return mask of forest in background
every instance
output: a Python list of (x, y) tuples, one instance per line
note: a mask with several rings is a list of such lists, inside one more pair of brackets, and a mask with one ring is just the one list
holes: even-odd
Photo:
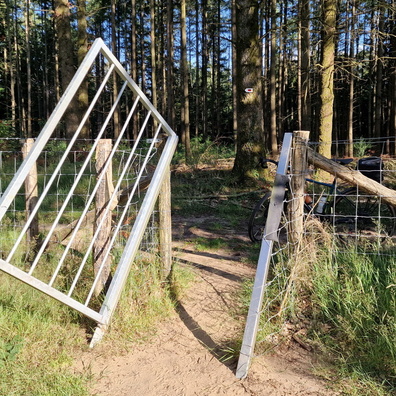
[[(311, 139), (323, 142), (342, 140), (348, 142), (346, 155), (353, 155), (353, 139), (396, 136), (396, 45), (395, 2), (388, 0), (324, 0), (317, 2), (306, 0), (231, 0), (165, 0), (71, 0), (0, 0), (0, 46), (3, 57), (0, 61), (0, 137), (37, 137), (95, 37), (101, 37), (181, 138), (187, 161), (191, 153), (190, 140), (195, 137), (236, 144), (237, 157), (235, 166), (240, 174), (246, 174), (256, 161), (257, 154), (264, 151), (275, 154), (284, 132), (303, 129), (311, 131)], [(87, 95), (81, 94), (73, 114), (77, 119), (86, 105)], [(395, 147), (390, 138), (386, 151), (394, 155)], [(94, 138), (88, 130), (85, 138)], [(322, 154), (332, 154), (324, 148)], [(74, 121), (69, 119), (72, 131)]]

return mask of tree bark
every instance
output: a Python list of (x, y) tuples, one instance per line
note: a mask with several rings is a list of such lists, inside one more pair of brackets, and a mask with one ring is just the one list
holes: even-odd
[(300, 63), (300, 76), (299, 93), (300, 103), (299, 122), (301, 130), (311, 130), (311, 111), (310, 88), (310, 77), (309, 73), (310, 69), (310, 35), (309, 14), (310, 16), (309, 0), (300, 0), (300, 57), (299, 55)]
[(270, 142), (271, 146), (270, 148), (273, 155), (277, 155), (278, 151), (277, 142), (277, 117), (276, 94), (276, 78), (277, 62), (276, 39), (276, 33), (278, 29), (276, 22), (276, 0), (271, 0), (271, 52), (270, 75)]
[(321, 70), (320, 99), (321, 99), (319, 127), (319, 153), (327, 157), (331, 157), (331, 147), (333, 123), (334, 86), (334, 69), (335, 47), (336, 10), (337, 6), (337, 0), (323, 0), (322, 11), (323, 15), (322, 24), (323, 22), (322, 35)]
[(166, 88), (167, 92), (167, 116), (169, 125), (173, 128), (175, 127), (175, 121), (174, 98), (174, 87), (173, 58), (174, 58), (173, 53), (174, 52), (173, 47), (173, 0), (167, 0), (167, 56), (166, 60), (167, 78), (167, 84)]
[(181, 0), (181, 69), (182, 91), (181, 118), (182, 138), (182, 142), (185, 148), (185, 153), (186, 163), (190, 162), (192, 154), (191, 152), (190, 135), (190, 124), (189, 101), (189, 73), (187, 61), (187, 47), (186, 24), (186, 0)]
[[(116, 0), (111, 0), (111, 45), (113, 54), (117, 57), (118, 48), (117, 44), (116, 23)], [(113, 117), (113, 136), (115, 139), (119, 137), (120, 131), (120, 108), (121, 107), (117, 106), (114, 112)], [(113, 103), (115, 103), (117, 99), (119, 91), (118, 86), (118, 74), (115, 72), (113, 72)]]
[[(150, 0), (150, 44), (151, 66), (151, 95), (152, 103), (155, 108), (158, 108), (157, 85), (157, 68), (156, 55), (157, 45), (155, 33), (155, 0)], [(155, 131), (157, 127), (156, 121), (154, 119), (153, 131), (152, 135), (154, 136)]]
[(384, 33), (384, 10), (380, 5), (379, 10), (379, 24), (378, 29), (379, 31), (376, 36), (377, 44), (377, 50), (375, 62), (376, 72), (375, 98), (374, 121), (374, 131), (376, 137), (381, 137), (382, 133), (382, 99), (383, 95), (382, 91), (383, 77), (383, 53), (384, 53), (382, 36)]
[[(86, 0), (78, 0), (77, 5), (78, 9), (77, 14), (78, 27), (77, 32), (77, 61), (79, 66), (88, 52), (87, 20), (86, 19)], [(87, 110), (89, 105), (88, 88), (88, 82), (86, 78), (82, 83), (78, 92), (78, 97), (79, 119), (81, 120), (84, 116)], [(90, 139), (89, 126), (88, 120), (80, 132), (80, 137), (83, 139)]]
[(236, 149), (238, 130), (237, 102), (237, 96), (236, 73), (236, 66), (237, 62), (236, 53), (236, 42), (237, 38), (236, 29), (236, 0), (232, 0), (232, 28), (231, 26), (232, 39), (231, 43), (232, 47), (232, 100), (233, 118), (232, 122), (233, 128), (233, 134), (235, 145), (235, 149)]
[(350, 79), (349, 90), (349, 100), (348, 123), (348, 136), (347, 155), (351, 157), (353, 156), (353, 139), (354, 135), (353, 130), (354, 108), (354, 65), (353, 67), (354, 59), (355, 31), (355, 0), (350, 0), (352, 1), (351, 8), (351, 18), (349, 52), (350, 65), (349, 70)]
[(264, 151), (262, 100), (261, 65), (258, 14), (258, 2), (251, 0), (236, 0), (236, 53), (237, 57), (236, 72), (237, 100), (238, 128), (237, 151), (233, 171), (242, 182), (247, 182), (255, 177), (259, 157)]
[(26, 114), (26, 133), (28, 138), (32, 138), (32, 102), (31, 97), (32, 93), (31, 74), (31, 58), (30, 35), (30, 0), (26, 0), (25, 21), (25, 36), (26, 44), (25, 42), (26, 50), (26, 60), (27, 82), (26, 80), (27, 86), (27, 93)]
[[(76, 71), (75, 66), (73, 48), (73, 43), (71, 35), (70, 18), (71, 17), (69, 8), (70, 4), (67, 0), (54, 0), (55, 12), (54, 14), (57, 36), (59, 52), (59, 67), (62, 91), (65, 92)], [(78, 105), (77, 100), (72, 100), (65, 114), (65, 137), (69, 139), (73, 136), (79, 125), (78, 112)]]

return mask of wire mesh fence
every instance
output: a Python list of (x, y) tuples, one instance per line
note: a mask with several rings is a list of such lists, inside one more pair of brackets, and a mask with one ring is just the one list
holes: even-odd
[[(309, 142), (306, 147), (309, 161), (301, 174), (295, 174), (292, 162), (289, 168), (285, 186), (284, 199), (282, 203), (282, 215), (274, 238), (270, 234), (270, 239), (274, 241), (269, 259), (267, 280), (264, 289), (260, 323), (258, 327), (255, 349), (255, 356), (267, 352), (286, 340), (294, 339), (304, 347), (307, 347), (300, 335), (305, 332), (312, 314), (311, 298), (312, 286), (312, 268), (332, 260), (337, 255), (342, 254), (346, 257), (371, 257), (384, 256), (385, 260), (394, 260), (396, 256), (395, 206), (390, 203), (396, 198), (396, 160), (391, 156), (386, 154), (390, 138), (369, 140), (357, 140), (354, 144), (356, 156), (350, 158), (343, 155), (347, 150), (348, 142), (337, 142), (333, 146), (340, 157), (334, 157), (335, 171), (330, 174), (312, 163), (311, 157), (318, 153), (319, 143)], [(251, 227), (256, 227), (252, 234), (267, 239), (266, 233), (272, 227), (266, 227), (270, 205), (271, 194), (267, 194), (255, 208), (251, 218), (256, 218), (257, 224), (251, 223)], [(291, 181), (301, 175), (305, 180), (303, 192), (294, 191)], [(293, 202), (299, 199), (303, 202), (303, 210), (296, 219)], [(275, 176), (278, 168), (273, 164), (268, 164), (267, 177)], [(300, 220), (303, 226), (296, 239), (291, 236)], [(382, 191), (377, 195), (372, 191)]]
[[(112, 194), (116, 197), (111, 207), (109, 230), (105, 241), (98, 246), (94, 244), (99, 238), (98, 229), (103, 228), (103, 224), (98, 224), (97, 189), (98, 181), (101, 177), (101, 169), (98, 169), (98, 159), (91, 150), (93, 143), (86, 141), (77, 141), (69, 151), (65, 161), (60, 160), (65, 153), (66, 141), (59, 139), (50, 139), (48, 143), (37, 159), (35, 169), (35, 189), (29, 191), (26, 183), (20, 188), (0, 224), (0, 258), (8, 263), (65, 294), (96, 312), (102, 303), (103, 295), (94, 291), (96, 275), (94, 267), (99, 255), (106, 255), (109, 272), (106, 276), (109, 282), (132, 231), (137, 216), (158, 162), (160, 154), (159, 143), (153, 145), (149, 155), (151, 140), (142, 140), (141, 144), (133, 150), (134, 141), (124, 141), (122, 146), (117, 149), (112, 157), (110, 189), (107, 194)], [(22, 163), (23, 157), (20, 141), (15, 139), (3, 139), (0, 143), (0, 168), (1, 176), (0, 195), (2, 195)], [(153, 261), (159, 254), (159, 214), (157, 206), (153, 212), (139, 248), (139, 256)], [(27, 202), (33, 199), (35, 204), (31, 207), (27, 207)], [(105, 206), (112, 199), (109, 195), (105, 199)], [(104, 205), (102, 211), (107, 210)], [(115, 187), (117, 192), (113, 193)]]

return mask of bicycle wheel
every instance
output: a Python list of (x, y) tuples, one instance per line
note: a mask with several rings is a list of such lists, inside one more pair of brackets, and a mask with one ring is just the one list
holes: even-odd
[(262, 240), (266, 221), (270, 202), (271, 193), (267, 192), (256, 205), (253, 210), (249, 219), (248, 226), (248, 231), (249, 237), (252, 242), (258, 242)]
[(332, 216), (334, 225), (337, 233), (345, 233), (351, 236), (363, 236), (380, 237), (393, 236), (395, 231), (395, 209), (381, 200), (380, 197), (370, 195), (364, 192), (359, 193), (357, 189), (353, 187), (341, 192), (336, 199), (334, 205), (334, 212)]

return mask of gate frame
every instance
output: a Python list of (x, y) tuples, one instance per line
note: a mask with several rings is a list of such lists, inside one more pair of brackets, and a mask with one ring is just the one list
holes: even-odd
[[(158, 124), (157, 135), (161, 128), (167, 136), (166, 142), (130, 234), (99, 313), (88, 307), (88, 303), (84, 304), (77, 301), (42, 281), (14, 266), (5, 260), (0, 259), (0, 270), (14, 277), (87, 316), (97, 322), (98, 326), (89, 346), (93, 347), (102, 337), (104, 332), (109, 324), (127, 279), (130, 270), (156, 202), (163, 182), (166, 178), (173, 155), (178, 141), (178, 137), (145, 95), (131, 78), (121, 64), (104, 43), (101, 38), (97, 38), (92, 45), (69, 85), (36, 140), (32, 148), (24, 160), (0, 199), (0, 221), (2, 220), (35, 163), (76, 94), (81, 84), (91, 69), (97, 57), (102, 54), (109, 64), (108, 76), (115, 71), (148, 111)], [(89, 115), (89, 108), (75, 134), (76, 138)]]

